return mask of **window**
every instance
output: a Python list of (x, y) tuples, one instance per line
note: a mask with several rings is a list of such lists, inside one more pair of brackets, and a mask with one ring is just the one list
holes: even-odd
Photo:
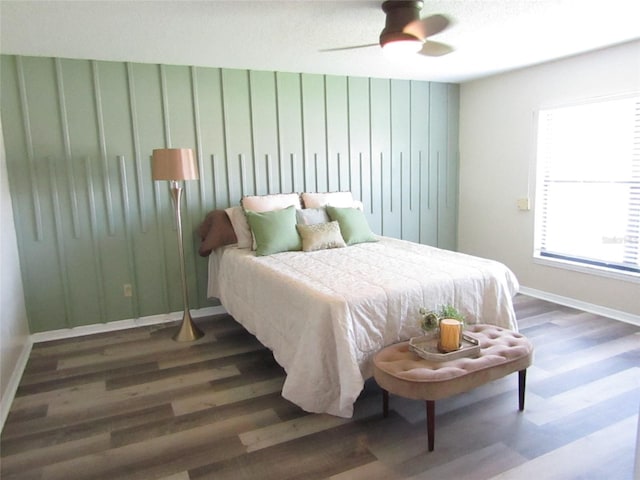
[(536, 197), (535, 244), (535, 257), (559, 264), (570, 265), (640, 277), (640, 94), (557, 108), (541, 110), (539, 114)]

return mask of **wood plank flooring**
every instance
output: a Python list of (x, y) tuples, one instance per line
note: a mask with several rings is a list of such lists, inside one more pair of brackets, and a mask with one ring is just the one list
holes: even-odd
[(170, 340), (176, 326), (143, 327), (124, 331), (35, 344), (0, 440), (1, 479), (162, 479), (166, 480), (237, 479), (417, 480), (434, 478), (467, 479), (633, 479), (640, 392), (640, 328), (521, 295), (516, 297), (516, 309), (521, 331), (531, 339), (536, 348), (533, 366), (528, 370), (526, 408), (521, 414), (517, 409), (517, 375), (511, 375), (468, 393), (436, 402), (436, 451), (427, 453), (424, 403), (391, 396), (389, 418), (381, 418), (381, 390), (369, 380), (350, 419), (306, 413), (280, 396), (284, 373), (267, 350), (228, 315), (196, 320), (207, 336), (194, 343), (177, 343)]

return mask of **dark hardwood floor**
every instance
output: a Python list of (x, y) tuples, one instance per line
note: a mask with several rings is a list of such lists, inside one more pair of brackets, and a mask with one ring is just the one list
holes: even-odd
[(0, 440), (1, 479), (263, 479), (399, 480), (404, 479), (633, 479), (640, 392), (640, 328), (521, 295), (515, 301), (521, 331), (531, 339), (536, 348), (533, 366), (528, 369), (526, 410), (517, 412), (517, 375), (511, 375), (465, 394), (436, 402), (436, 451), (427, 454), (424, 403), (391, 396), (389, 418), (381, 418), (381, 390), (370, 380), (358, 401), (352, 420), (306, 413), (279, 396), (285, 374), (270, 353), (228, 315), (196, 320), (207, 335), (196, 343), (177, 343), (170, 340), (176, 326), (148, 327), (35, 344)]

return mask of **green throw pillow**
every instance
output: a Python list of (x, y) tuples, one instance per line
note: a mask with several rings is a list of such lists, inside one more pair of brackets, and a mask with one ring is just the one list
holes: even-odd
[(329, 206), (325, 207), (331, 220), (338, 221), (342, 235), (347, 245), (352, 245), (365, 242), (375, 242), (377, 239), (371, 230), (366, 219), (363, 212), (356, 208), (343, 208)]
[(300, 237), (296, 229), (296, 208), (291, 206), (286, 208), (267, 212), (255, 212), (250, 210), (246, 210), (247, 219), (256, 242), (256, 255), (263, 256), (286, 251), (297, 251), (301, 250), (302, 246)]

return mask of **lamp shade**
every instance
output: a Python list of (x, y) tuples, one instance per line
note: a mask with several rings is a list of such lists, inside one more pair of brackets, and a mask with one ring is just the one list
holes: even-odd
[(154, 149), (152, 160), (152, 176), (153, 180), (171, 180), (175, 181), (182, 180), (194, 180), (199, 178), (197, 165), (193, 150), (188, 148), (169, 148), (167, 149)]

